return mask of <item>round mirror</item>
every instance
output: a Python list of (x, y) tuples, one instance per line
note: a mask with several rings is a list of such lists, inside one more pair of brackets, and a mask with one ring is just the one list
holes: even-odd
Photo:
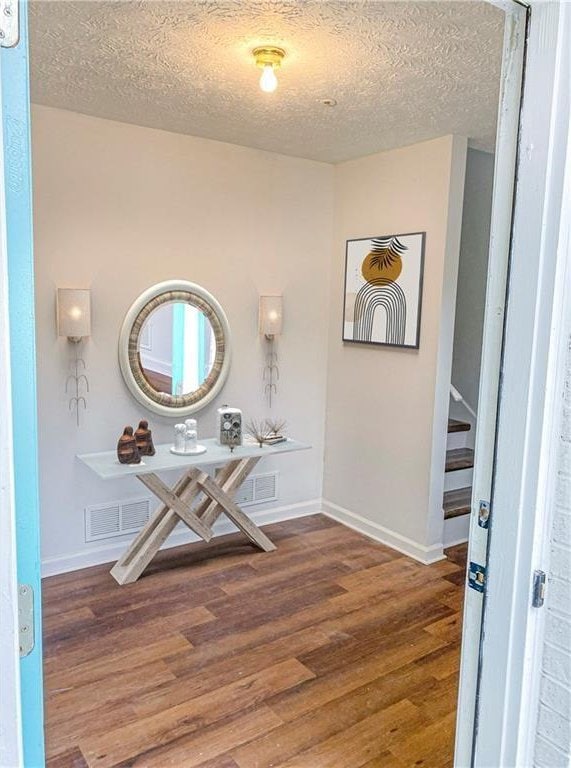
[(176, 417), (188, 415), (200, 409), (213, 399), (220, 390), (228, 373), (230, 360), (230, 337), (227, 319), (221, 307), (214, 297), (198, 285), (184, 281), (168, 281), (154, 286), (139, 297), (128, 311), (120, 334), (119, 351), (120, 366), (127, 385), (137, 400), (156, 413)]

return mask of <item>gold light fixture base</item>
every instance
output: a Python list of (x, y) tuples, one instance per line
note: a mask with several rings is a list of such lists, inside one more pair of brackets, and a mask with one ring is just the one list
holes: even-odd
[(266, 66), (271, 65), (274, 69), (278, 69), (281, 65), (282, 60), (285, 56), (285, 52), (282, 48), (271, 46), (263, 46), (255, 48), (252, 52), (258, 67), (263, 68)]

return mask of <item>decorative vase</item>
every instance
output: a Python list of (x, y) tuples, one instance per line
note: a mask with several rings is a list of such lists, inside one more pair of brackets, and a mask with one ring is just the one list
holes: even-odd
[(175, 436), (174, 446), (174, 450), (178, 453), (182, 453), (185, 451), (186, 425), (184, 424), (176, 424), (174, 428)]
[(190, 453), (196, 453), (198, 447), (197, 438), (197, 431), (194, 429), (188, 429), (187, 427), (185, 435), (184, 448), (185, 452)]

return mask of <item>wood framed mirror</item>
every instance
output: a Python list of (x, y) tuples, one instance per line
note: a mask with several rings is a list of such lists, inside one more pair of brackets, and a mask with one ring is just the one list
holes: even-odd
[(119, 363), (126, 384), (132, 395), (148, 409), (158, 414), (175, 418), (186, 416), (203, 408), (220, 392), (229, 372), (231, 351), (230, 332), (228, 320), (219, 302), (201, 286), (187, 281), (171, 280), (154, 285), (137, 298), (126, 314), (119, 338)]

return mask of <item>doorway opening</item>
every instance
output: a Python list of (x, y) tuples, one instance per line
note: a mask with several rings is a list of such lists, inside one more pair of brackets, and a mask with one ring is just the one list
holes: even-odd
[[(251, 107), (262, 94), (246, 91), (251, 62), (239, 57), (253, 45), (224, 13), (223, 5), (112, 3), (68, 3), (32, 6), (32, 79), (40, 422), (46, 426), (40, 445), (45, 582), (44, 586), (48, 757), (55, 765), (184, 764), (201, 766), (334, 765), (347, 760), (347, 735), (351, 735), (356, 765), (452, 765), (466, 547), (443, 551), (466, 536), (446, 534), (444, 474), (454, 319), (466, 160), (494, 137), (504, 36), (504, 14), (492, 6), (370, 4), (367, 29), (393, 29), (383, 62), (387, 74), (402, 71), (392, 102), (380, 116), (343, 111), (352, 80), (338, 80), (347, 95), (324, 93), (323, 73), (348, 69), (350, 42), (362, 48), (366, 37), (346, 4), (301, 8), (263, 21), (310, 32), (308, 42), (330, 24), (340, 55), (315, 55), (305, 73), (324, 97)], [(120, 321), (138, 293), (168, 277), (197, 281), (215, 293), (229, 316), (235, 348), (228, 393), (252, 419), (264, 413), (264, 340), (255, 331), (258, 296), (284, 294), (284, 330), (277, 342), (280, 375), (274, 403), (290, 434), (312, 443), (312, 453), (252, 476), (252, 487), (238, 486), (236, 499), (278, 544), (276, 555), (255, 555), (237, 538), (196, 545), (185, 530), (170, 541), (185, 548), (161, 553), (138, 583), (119, 588), (108, 576), (109, 567), (145, 520), (124, 526), (148, 501), (135, 482), (101, 484), (75, 456), (108, 450), (126, 422), (145, 416), (126, 392), (115, 360)], [(418, 230), (426, 233), (418, 350), (355, 345), (341, 335), (346, 242), (403, 236)], [(68, 363), (68, 344), (53, 333), (53, 287), (90, 287), (94, 304), (93, 333), (83, 350), (90, 373), (90, 401), (78, 428), (68, 415), (61, 375)], [(462, 125), (462, 92), (475, 63), (490, 74), (471, 125)], [(214, 47), (224, 68), (232, 60), (240, 86), (231, 101), (222, 79), (193, 68)], [(406, 84), (418, 109), (422, 93), (436, 87), (439, 103), (412, 119), (398, 94)], [(447, 68), (425, 34), (457, 37), (448, 52), (457, 69)], [(172, 422), (156, 419), (153, 436), (164, 444), (171, 438)], [(216, 429), (214, 404), (198, 418), (205, 435)], [(212, 42), (229, 34), (238, 41), (222, 51)], [(287, 97), (287, 61), (284, 57), (278, 84)], [(373, 77), (360, 75), (363, 105)], [(62, 451), (50, 449), (47, 434), (59, 434)], [(442, 466), (439, 484), (431, 483), (437, 453)], [(118, 65), (124, 51), (134, 60), (130, 69)], [(389, 126), (380, 145), (377, 124)], [(388, 727), (380, 748), (377, 730)], [(62, 47), (54, 53), (53, 28)]]

